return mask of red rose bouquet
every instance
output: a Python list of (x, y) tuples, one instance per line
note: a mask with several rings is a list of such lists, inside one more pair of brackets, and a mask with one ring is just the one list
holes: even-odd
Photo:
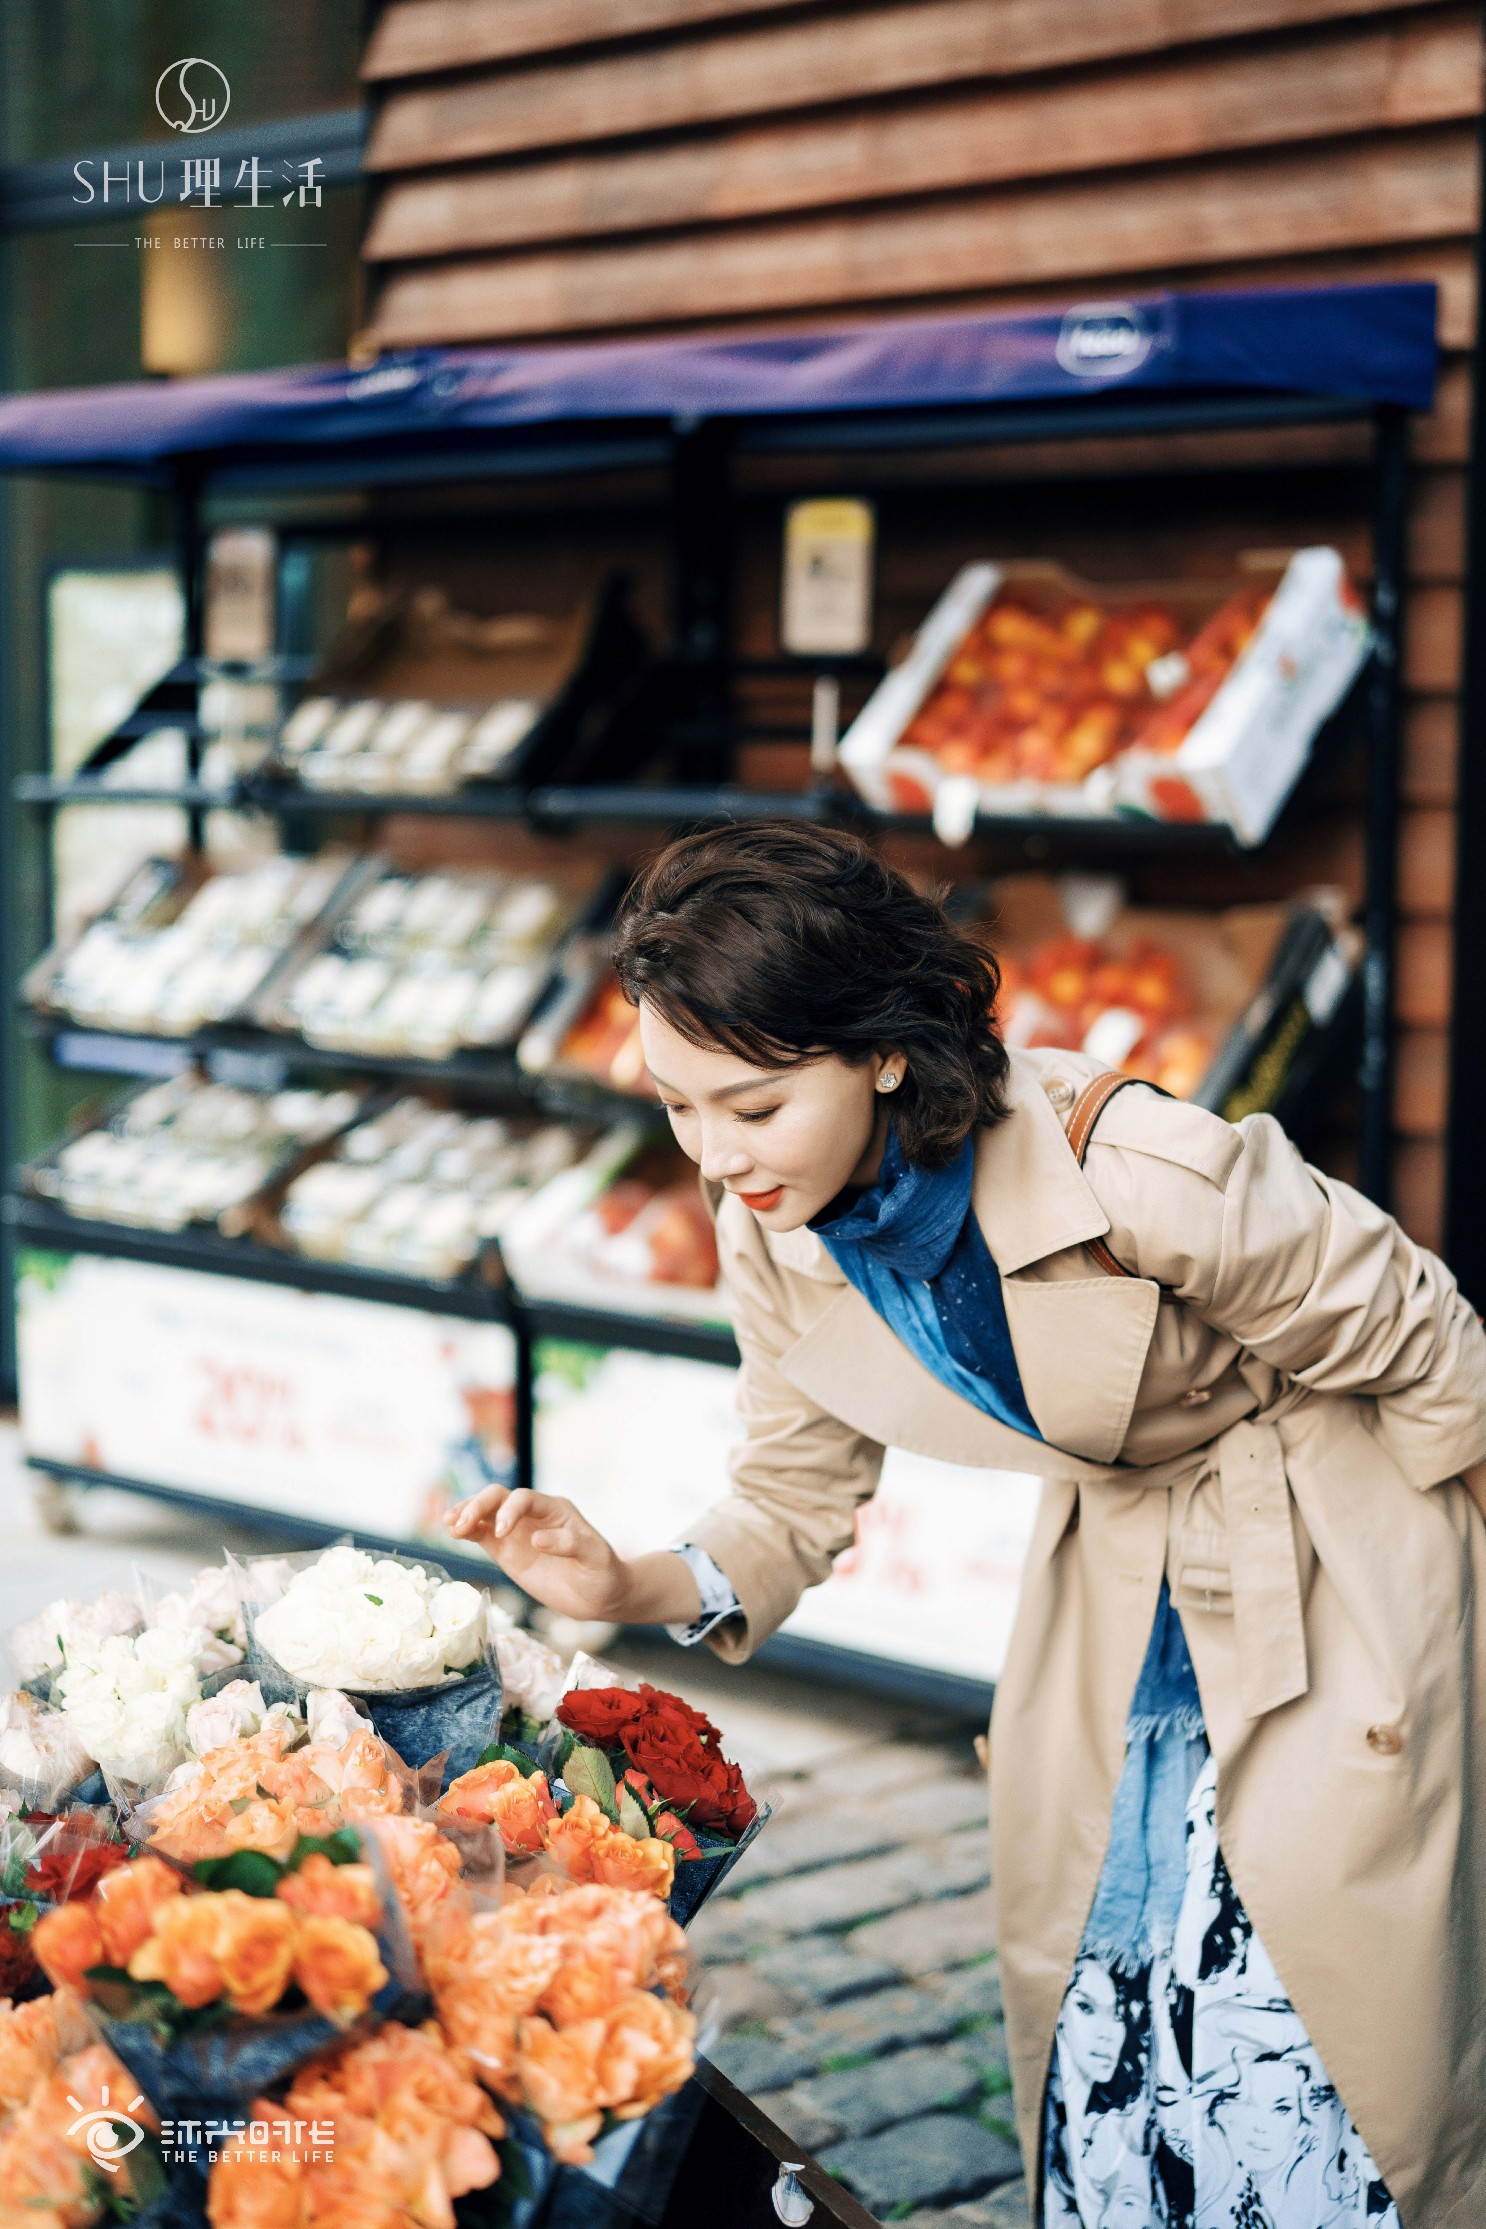
[(737, 1765), (723, 1755), (721, 1731), (680, 1697), (643, 1683), (636, 1689), (602, 1687), (570, 1689), (560, 1700), (545, 1756), (577, 1803), (586, 1797), (623, 1832), (643, 1840), (648, 1835), (670, 1844), (676, 1861), (669, 1900), (673, 1915), (687, 1921), (722, 1879), (764, 1819)]

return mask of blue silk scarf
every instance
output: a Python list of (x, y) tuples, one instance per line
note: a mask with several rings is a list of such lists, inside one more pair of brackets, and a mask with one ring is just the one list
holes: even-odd
[(862, 1192), (844, 1213), (810, 1224), (838, 1265), (919, 1362), (946, 1386), (985, 1413), (1026, 1436), (1042, 1438), (1028, 1408), (1009, 1331), (999, 1275), (972, 1207), (973, 1136), (947, 1168), (931, 1170), (905, 1161), (896, 1129), (891, 1127), (878, 1180)]

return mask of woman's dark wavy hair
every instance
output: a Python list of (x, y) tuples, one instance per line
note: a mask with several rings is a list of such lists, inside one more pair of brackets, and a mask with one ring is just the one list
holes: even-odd
[(620, 982), (632, 1004), (645, 1000), (694, 1045), (723, 1047), (753, 1065), (781, 1069), (826, 1053), (860, 1065), (885, 1046), (904, 1052), (908, 1070), (894, 1104), (904, 1156), (931, 1168), (948, 1164), (973, 1128), (995, 1124), (1004, 1115), (1007, 1056), (991, 1018), (1001, 976), (991, 953), (960, 934), (936, 899), (921, 895), (857, 836), (798, 822), (753, 821), (680, 838), (643, 869), (620, 907), (614, 955)]

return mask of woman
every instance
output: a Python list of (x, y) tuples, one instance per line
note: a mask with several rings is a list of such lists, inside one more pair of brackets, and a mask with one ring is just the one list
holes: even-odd
[[(731, 1662), (748, 1656), (845, 1549), (888, 1444), (969, 1465), (1040, 1473), (1043, 1495), (992, 1728), (991, 1801), (1001, 1970), (1021, 2141), (1040, 2199), (1051, 2149), (1072, 2160), (1103, 2148), (1087, 2117), (1099, 2086), (1065, 2084), (1093, 1968), (1123, 2005), (1145, 1971), (1140, 2100), (1121, 2100), (1120, 2125), (1138, 2129), (1117, 2179), (1121, 2219), (1139, 2174), (1149, 2223), (1316, 2229), (1288, 2200), (1290, 2155), (1316, 2131), (1257, 2064), (1276, 2019), (1314, 2087), (1341, 2100), (1331, 2183), (1363, 2189), (1350, 2163), (1368, 2152), (1378, 2173), (1354, 2212), (1373, 2229), (1460, 2229), (1486, 2221), (1486, 2021), (1481, 2017), (1486, 1878), (1478, 1791), (1483, 1642), (1475, 1607), (1486, 1563), (1486, 1337), (1443, 1267), (1362, 1196), (1307, 1167), (1269, 1117), (1230, 1124), (1060, 1051), (1006, 1054), (990, 1021), (995, 964), (856, 839), (802, 826), (753, 824), (674, 843), (641, 878), (623, 909), (616, 958), (662, 1101), (712, 1200), (742, 1358), (732, 1490), (678, 1548), (622, 1560), (568, 1502), (491, 1487), (466, 1504), (456, 1525), (537, 1598), (570, 1615), (682, 1626)], [(1265, 2170), (1234, 2202), (1233, 2128)], [(1267, 2148), (1253, 2133), (1266, 2099), (1281, 2101)], [(1212, 2121), (1210, 2071), (1221, 2063), (1228, 2095)]]

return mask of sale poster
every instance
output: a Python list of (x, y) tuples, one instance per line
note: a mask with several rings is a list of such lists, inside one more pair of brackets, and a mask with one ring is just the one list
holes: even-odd
[(507, 1475), (514, 1422), (514, 1346), (509, 1330), (403, 1308), (124, 1260), (27, 1252), (20, 1260), (18, 1337), (22, 1444), (27, 1454), (395, 1539), (436, 1536), (441, 1511), (483, 1475)]

